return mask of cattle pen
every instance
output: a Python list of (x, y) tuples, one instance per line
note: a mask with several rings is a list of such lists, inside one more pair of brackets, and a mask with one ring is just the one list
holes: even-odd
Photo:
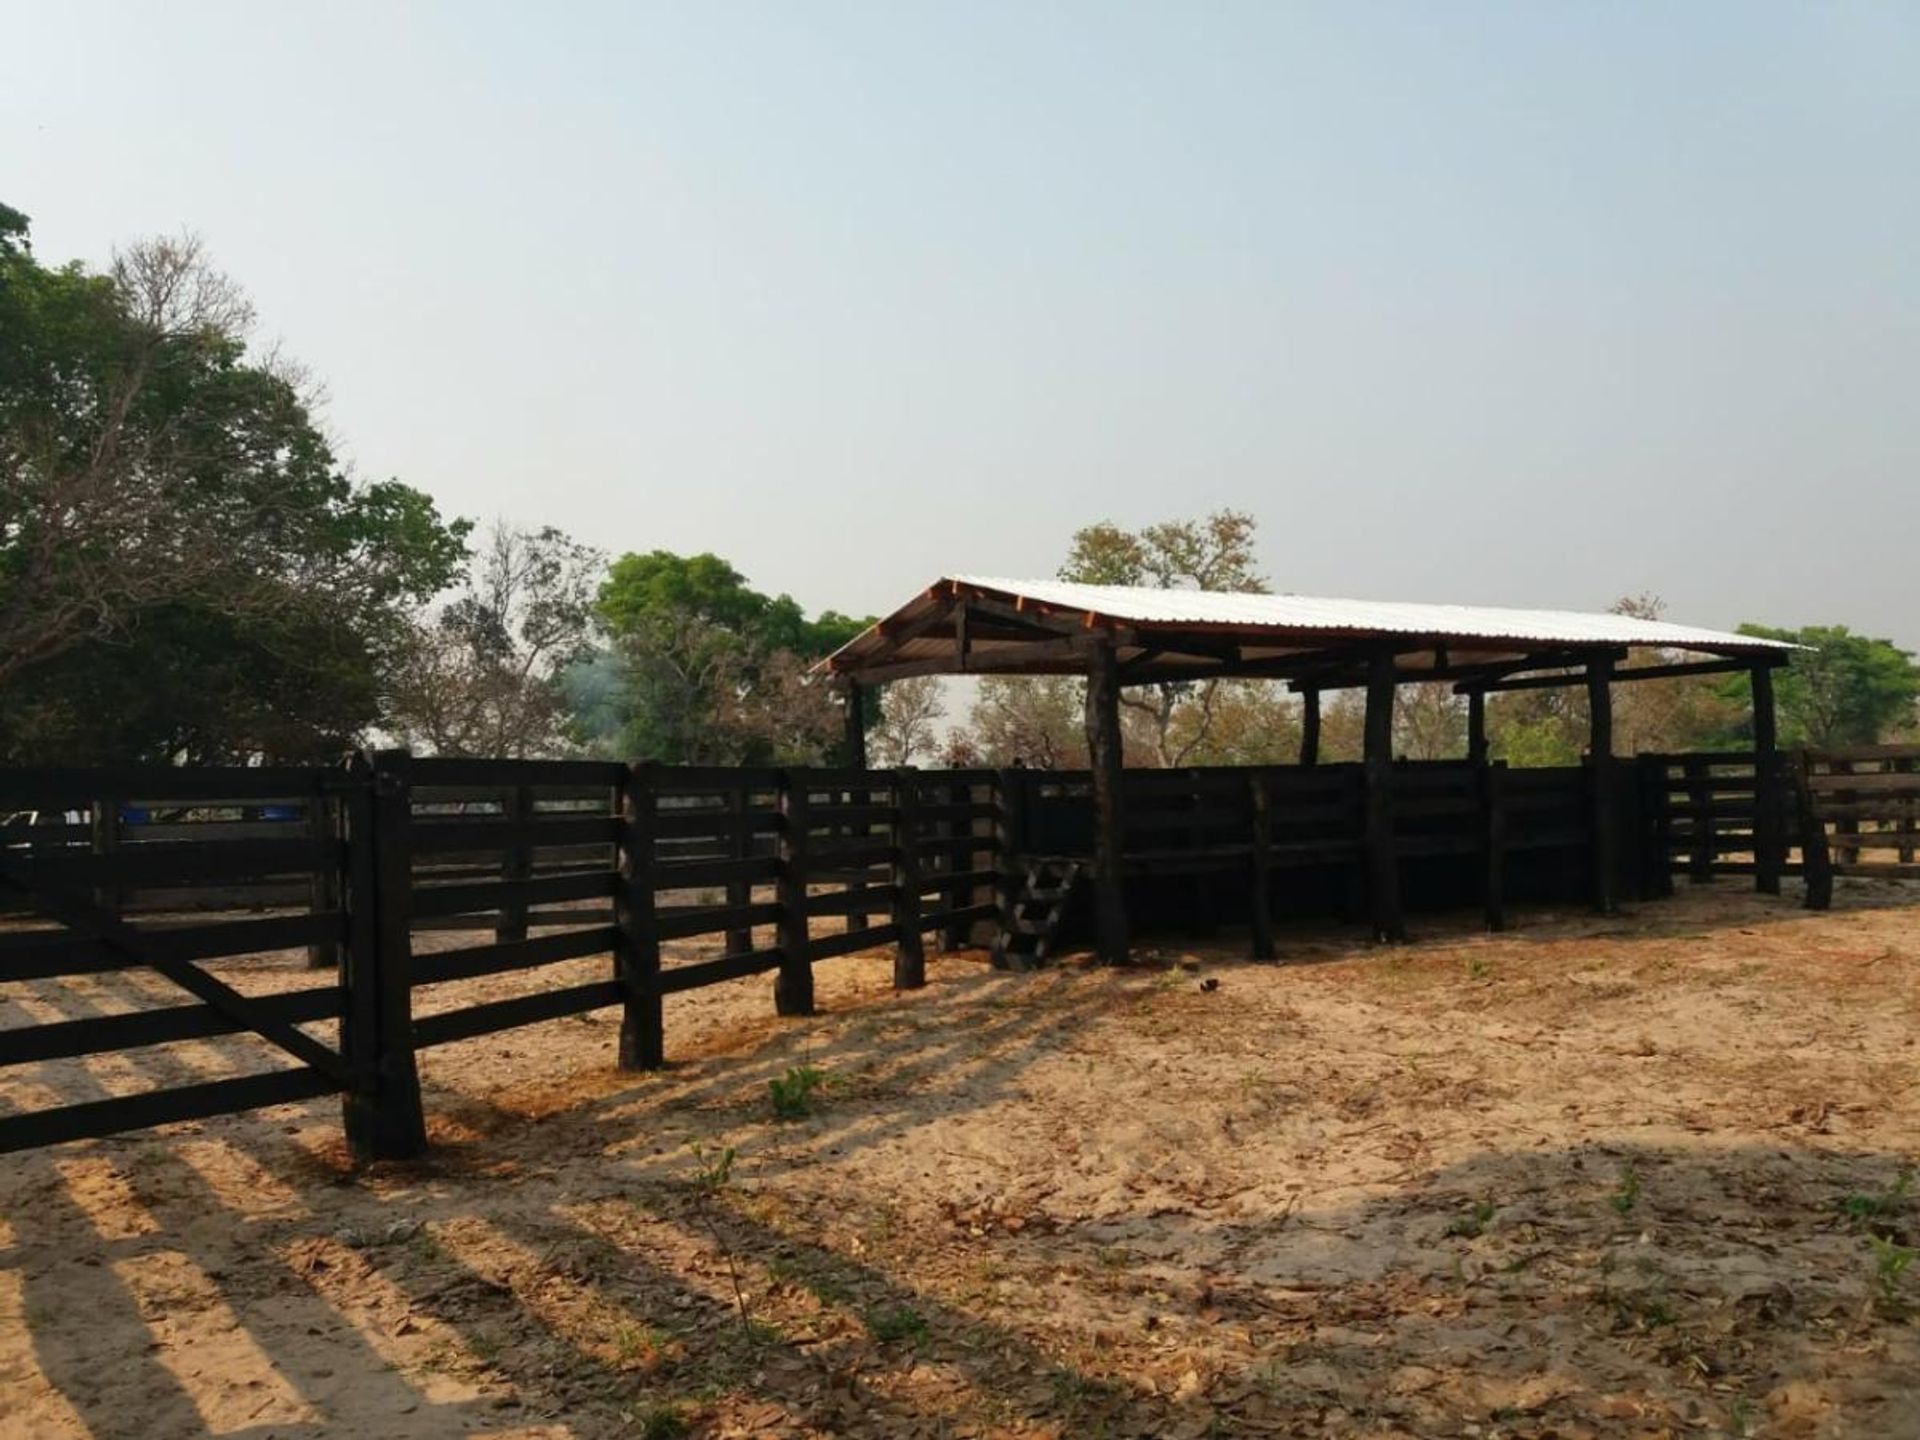
[[(29, 982), (144, 968), (185, 992), (188, 1002), (41, 1018), (22, 1009), (0, 1024), (0, 1068), (234, 1035), (255, 1035), (278, 1069), (0, 1113), (0, 1152), (338, 1093), (350, 1148), (362, 1159), (415, 1155), (426, 1145), (417, 1052), (556, 1017), (618, 1007), (620, 1066), (657, 1069), (668, 1057), (662, 1002), (668, 995), (770, 972), (780, 1015), (813, 1013), (813, 965), (831, 957), (889, 949), (897, 988), (924, 984), (926, 948), (985, 949), (998, 965), (1023, 969), (1088, 936), (1100, 961), (1125, 961), (1134, 932), (1244, 930), (1255, 957), (1275, 957), (1290, 916), (1342, 916), (1387, 942), (1405, 937), (1408, 912), (1476, 905), (1496, 930), (1514, 901), (1576, 901), (1600, 910), (1669, 893), (1676, 877), (1748, 876), (1765, 893), (1804, 873), (1808, 904), (1824, 904), (1835, 873), (1913, 878), (1920, 750), (1782, 751), (1775, 744), (1771, 675), (1791, 648), (1752, 638), (1632, 619), (946, 579), (822, 663), (847, 696), (847, 764), (835, 767), (705, 767), (609, 762), (431, 758), (380, 750), (332, 767), (0, 771), (0, 914), (0, 982)], [(951, 673), (1084, 675), (1089, 771), (872, 769), (864, 764), (861, 689), (904, 675)], [(1213, 676), (1285, 680), (1301, 695), (1307, 725), (1298, 764), (1170, 770), (1122, 768), (1117, 704), (1123, 685)], [(1753, 746), (1741, 751), (1614, 758), (1608, 696), (1619, 682), (1722, 672), (1751, 677)], [(1541, 685), (1577, 685), (1587, 696), (1593, 743), (1581, 766), (1514, 768), (1488, 757), (1485, 695)], [(1468, 753), (1454, 760), (1405, 762), (1389, 752), (1396, 687), (1450, 681), (1468, 702)], [(610, 956), (604, 977), (451, 1008), (433, 1003), (437, 986)], [(1320, 763), (1317, 716), (1322, 691), (1365, 687), (1367, 749), (1358, 763)], [(261, 995), (213, 972), (207, 962), (304, 947), (314, 983)], [(1701, 659), (1632, 664), (1645, 650), (1699, 652)], [(419, 944), (433, 930), (457, 934), (451, 949)]]

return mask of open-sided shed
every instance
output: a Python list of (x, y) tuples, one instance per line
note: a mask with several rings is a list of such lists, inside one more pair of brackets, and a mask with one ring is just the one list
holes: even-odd
[[(1756, 773), (1768, 774), (1776, 743), (1771, 669), (1789, 660), (1792, 646), (1751, 636), (1611, 614), (1162, 589), (959, 575), (941, 579), (820, 663), (846, 689), (850, 755), (864, 764), (860, 689), (916, 675), (1077, 675), (1087, 679), (1085, 722), (1092, 770), (1094, 911), (1099, 955), (1110, 962), (1126, 956), (1128, 928), (1122, 872), (1120, 691), (1127, 686), (1175, 680), (1255, 678), (1287, 682), (1303, 698), (1302, 766), (1318, 763), (1320, 696), (1324, 690), (1364, 687), (1368, 878), (1376, 928), (1389, 937), (1398, 933), (1397, 862), (1393, 845), (1392, 712), (1395, 690), (1404, 683), (1450, 681), (1468, 702), (1468, 762), (1486, 765), (1485, 696), (1494, 691), (1551, 686), (1584, 686), (1591, 716), (1590, 761), (1595, 776), (1591, 845), (1596, 875), (1610, 874), (1613, 837), (1606, 772), (1612, 756), (1611, 689), (1617, 682), (1744, 671), (1752, 676)], [(1768, 838), (1756, 836), (1756, 874), (1769, 886)], [(1611, 905), (1611, 885), (1602, 878), (1595, 888), (1596, 904)], [(1660, 652), (1652, 663), (1632, 663), (1647, 652)]]

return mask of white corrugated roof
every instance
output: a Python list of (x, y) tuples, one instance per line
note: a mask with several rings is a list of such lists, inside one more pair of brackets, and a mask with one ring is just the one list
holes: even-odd
[(1688, 649), (1791, 650), (1791, 645), (1736, 633), (1640, 619), (1618, 614), (1364, 600), (1281, 594), (1256, 594), (1080, 584), (1060, 581), (955, 574), (947, 580), (1068, 610), (1087, 611), (1112, 620), (1142, 624), (1198, 624), (1337, 634), (1360, 632), (1546, 644), (1603, 644)]

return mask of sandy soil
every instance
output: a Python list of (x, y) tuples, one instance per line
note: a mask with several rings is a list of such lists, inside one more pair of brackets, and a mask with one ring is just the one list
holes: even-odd
[[(1534, 911), (1499, 938), (1429, 919), (1412, 946), (1374, 951), (1338, 931), (1291, 933), (1280, 965), (1249, 964), (1226, 942), (1112, 973), (1069, 963), (1035, 977), (995, 974), (975, 954), (937, 959), (926, 991), (893, 995), (884, 956), (851, 957), (819, 967), (820, 1017), (775, 1022), (765, 976), (670, 1001), (670, 1070), (651, 1077), (614, 1072), (612, 1017), (561, 1021), (429, 1052), (422, 1059), (437, 1150), (431, 1163), (349, 1172), (327, 1101), (0, 1159), (0, 1436), (123, 1437), (858, 1435), (1920, 1436), (1920, 1266), (1895, 1273), (1920, 1238), (1920, 1204), (1900, 1179), (1920, 1150), (1920, 890), (1844, 883), (1835, 912), (1813, 916), (1726, 883), (1612, 919)], [(236, 1038), (6, 1074), (6, 1103), (76, 1099), (258, 1067), (257, 1043)], [(0, 1024), (115, 1008), (165, 994), (115, 977), (8, 989)], [(823, 1077), (799, 1119), (776, 1119), (768, 1085), (800, 1066)], [(303, 983), (284, 958), (227, 967), (255, 989)], [(435, 1003), (510, 993), (518, 978), (465, 985)], [(587, 962), (548, 973), (559, 984), (599, 970)]]

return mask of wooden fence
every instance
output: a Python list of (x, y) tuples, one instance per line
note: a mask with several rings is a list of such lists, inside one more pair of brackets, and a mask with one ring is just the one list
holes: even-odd
[[(1083, 772), (698, 768), (597, 763), (420, 759), (385, 751), (336, 768), (0, 771), (0, 982), (148, 970), (186, 993), (177, 1002), (0, 1024), (0, 1068), (236, 1034), (258, 1035), (282, 1068), (0, 1116), (0, 1151), (337, 1093), (358, 1155), (411, 1155), (424, 1143), (417, 1052), (563, 1015), (618, 1007), (623, 1066), (663, 1064), (666, 995), (768, 973), (780, 1014), (810, 1013), (816, 961), (887, 945), (900, 987), (923, 984), (926, 935), (952, 947), (1012, 931), (1033, 858), (1091, 852), (1090, 778)], [(1539, 770), (1452, 762), (1126, 771), (1121, 798), (1129, 908), (1203, 932), (1223, 916), (1248, 923), (1256, 955), (1272, 955), (1277, 913), (1339, 913), (1398, 937), (1403, 908), (1477, 900), (1496, 929), (1512, 899), (1650, 897), (1671, 889), (1672, 876), (1797, 873), (1792, 843), (1808, 852), (1810, 899), (1824, 873), (1920, 876), (1915, 861), (1920, 748), (1807, 755), (1757, 774), (1752, 755), (1659, 756)], [(247, 975), (205, 963), (292, 949), (306, 952), (313, 983), (247, 994)], [(478, 1000), (457, 981), (525, 974), (528, 992)], [(601, 974), (551, 979), (551, 966), (608, 956)]]
[(1808, 907), (1825, 908), (1831, 903), (1832, 881), (1836, 875), (1873, 879), (1920, 879), (1915, 849), (1920, 848), (1920, 745), (1887, 745), (1796, 753), (1794, 768), (1800, 843), (1806, 863)]

